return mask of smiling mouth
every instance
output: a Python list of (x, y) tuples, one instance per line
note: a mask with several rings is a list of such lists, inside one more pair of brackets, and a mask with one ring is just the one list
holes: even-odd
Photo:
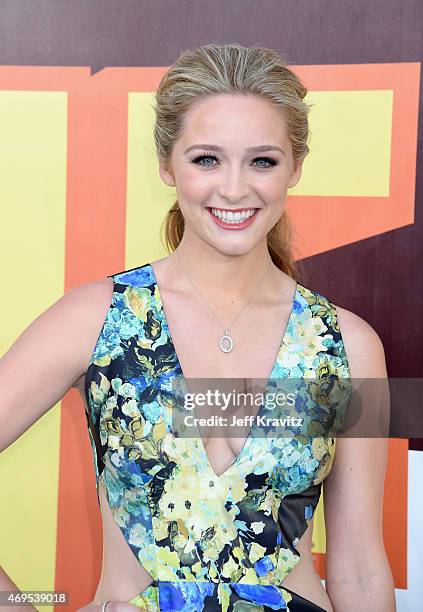
[(232, 209), (232, 210), (216, 208), (212, 207), (208, 207), (208, 209), (214, 217), (215, 217), (226, 223), (233, 224), (239, 224), (247, 220), (256, 214), (259, 209), (257, 208), (250, 208)]

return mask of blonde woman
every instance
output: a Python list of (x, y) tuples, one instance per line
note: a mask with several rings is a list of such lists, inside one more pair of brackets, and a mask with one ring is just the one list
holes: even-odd
[[(85, 403), (104, 530), (102, 575), (93, 601), (80, 610), (124, 610), (136, 608), (159, 612), (244, 611), (335, 612), (395, 610), (393, 583), (382, 540), (381, 511), (387, 448), (385, 439), (334, 439), (328, 436), (256, 437), (249, 432), (244, 436), (178, 436), (172, 425), (177, 404), (172, 390), (177, 379), (235, 379), (318, 378), (325, 372), (345, 380), (363, 377), (386, 378), (384, 348), (374, 329), (360, 317), (336, 305), (309, 286), (300, 284), (291, 252), (290, 231), (285, 209), (287, 191), (299, 182), (308, 151), (308, 111), (305, 86), (275, 50), (212, 44), (184, 51), (165, 74), (156, 93), (154, 133), (161, 179), (176, 189), (177, 200), (167, 214), (164, 231), (171, 255), (72, 289), (31, 324), (1, 360), (1, 447), (9, 446), (72, 387), (78, 388)], [(324, 481), (327, 543), (325, 589), (314, 567), (311, 553), (313, 518)], [(140, 242), (149, 227), (139, 227)], [(317, 227), (324, 219), (312, 219)]]

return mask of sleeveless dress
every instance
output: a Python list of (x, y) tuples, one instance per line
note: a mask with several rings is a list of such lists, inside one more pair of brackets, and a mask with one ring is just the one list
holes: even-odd
[[(295, 612), (324, 612), (323, 608), (282, 586), (282, 581), (301, 559), (295, 545), (306, 530), (319, 500), (322, 482), (329, 474), (334, 456), (336, 439), (327, 435), (329, 414), (332, 423), (345, 414), (343, 403), (332, 402), (321, 420), (319, 434), (265, 437), (248, 435), (240, 452), (223, 474), (217, 475), (211, 467), (201, 437), (180, 437), (172, 430), (172, 412), (178, 404), (173, 385), (183, 375), (168, 327), (156, 278), (151, 264), (147, 264), (112, 275), (114, 286), (112, 300), (90, 360), (85, 379), (86, 416), (93, 456), (99, 505), (99, 483), (101, 479), (112, 514), (133, 554), (154, 581), (128, 603), (152, 612), (269, 612), (274, 609)], [(320, 294), (297, 283), (295, 297), (281, 344), (268, 383), (277, 378), (313, 378), (344, 381), (343, 399), (349, 401), (351, 388), (348, 364), (334, 304)]]

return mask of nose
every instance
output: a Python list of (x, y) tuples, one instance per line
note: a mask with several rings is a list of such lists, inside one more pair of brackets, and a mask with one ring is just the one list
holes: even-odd
[(248, 195), (250, 190), (248, 184), (242, 171), (240, 168), (233, 167), (228, 169), (222, 176), (221, 182), (218, 189), (218, 195), (227, 200), (227, 201), (237, 203)]

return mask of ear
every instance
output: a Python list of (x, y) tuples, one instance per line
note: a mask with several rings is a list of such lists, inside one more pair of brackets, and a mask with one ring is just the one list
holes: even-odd
[(173, 175), (167, 163), (163, 161), (159, 161), (159, 172), (160, 176), (164, 182), (165, 183), (169, 186), (174, 187), (175, 183)]
[(302, 174), (302, 169), (303, 161), (302, 161), (298, 163), (296, 168), (291, 176), (288, 184), (288, 188), (296, 186), (300, 179)]

